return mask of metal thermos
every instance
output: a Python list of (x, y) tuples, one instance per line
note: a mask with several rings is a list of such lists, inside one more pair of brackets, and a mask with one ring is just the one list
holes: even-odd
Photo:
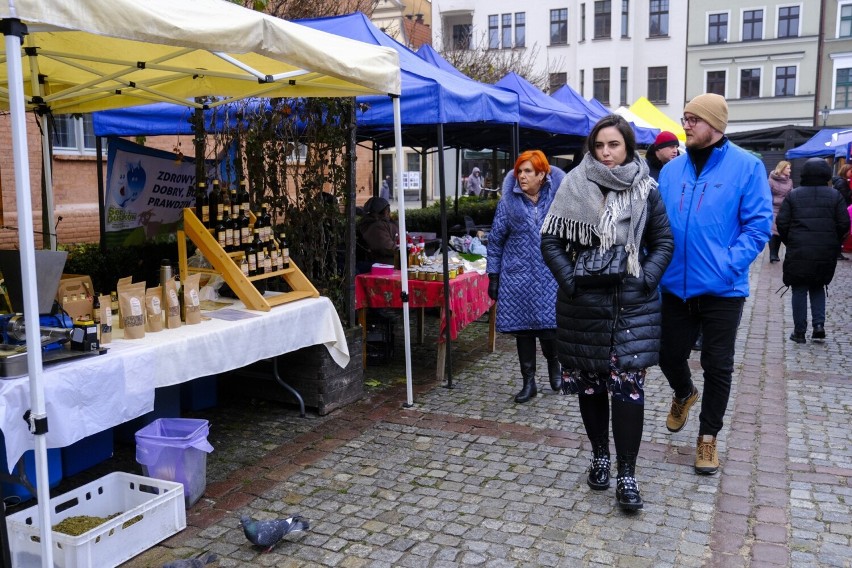
[(163, 259), (161, 262), (159, 282), (161, 286), (165, 284), (165, 282), (171, 278), (173, 274), (172, 270), (171, 261), (168, 259)]

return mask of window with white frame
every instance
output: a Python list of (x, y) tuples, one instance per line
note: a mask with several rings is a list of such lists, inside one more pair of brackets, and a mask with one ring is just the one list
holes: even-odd
[(555, 73), (549, 73), (549, 93), (552, 94), (563, 86), (567, 84), (567, 72), (557, 72)]
[(757, 98), (760, 96), (760, 91), (761, 69), (759, 68), (740, 69), (740, 99)]
[(781, 6), (778, 12), (778, 38), (793, 37), (799, 37), (800, 10), (800, 6)]
[(52, 138), (54, 151), (61, 154), (96, 154), (96, 143), (91, 114), (79, 115), (61, 114), (53, 116), (53, 134)]
[(852, 37), (852, 2), (848, 3), (842, 3), (838, 5), (838, 24), (837, 37), (841, 38), (846, 37)]
[(500, 49), (499, 23), (499, 16), (495, 14), (488, 16), (488, 49)]
[(669, 36), (669, 0), (650, 0), (649, 7), (649, 36), (654, 37)]
[(742, 30), (742, 41), (758, 41), (763, 39), (763, 9), (756, 9), (754, 10), (744, 10), (742, 15), (743, 19)]
[(705, 91), (708, 93), (712, 93), (725, 96), (726, 88), (726, 78), (727, 72), (724, 70), (716, 70), (712, 71), (707, 71), (706, 76), (706, 84)]
[(506, 14), (502, 14), (502, 46), (500, 46), (504, 49), (512, 49), (512, 16), (511, 12)]
[(471, 36), (472, 28), (471, 24), (457, 24), (452, 26), (452, 48), (455, 50), (467, 50), (471, 48)]
[(610, 102), (610, 68), (595, 68), (593, 71), (593, 97), (603, 104), (605, 106), (609, 106)]
[(567, 36), (568, 12), (567, 8), (550, 10), (550, 45), (562, 45), (567, 44)]
[(848, 109), (852, 108), (852, 68), (841, 68), (836, 70), (834, 100), (834, 109)]
[(797, 66), (779, 66), (775, 68), (775, 91), (774, 95), (777, 97), (791, 96), (795, 96), (796, 92), (796, 86)]
[(661, 66), (659, 67), (648, 67), (648, 92), (647, 96), (650, 102), (657, 104), (665, 104), (667, 101), (667, 66)]
[(594, 38), (610, 38), (611, 34), (612, 4), (611, 0), (596, 0), (594, 3)]
[(708, 37), (707, 41), (709, 44), (720, 43), (726, 43), (728, 36), (728, 13), (716, 13), (708, 15)]
[(525, 12), (519, 12), (515, 14), (515, 41), (514, 48), (520, 48), (525, 47)]

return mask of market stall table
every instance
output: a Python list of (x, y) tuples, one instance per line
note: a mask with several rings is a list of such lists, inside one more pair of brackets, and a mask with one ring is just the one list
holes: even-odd
[[(449, 280), (451, 317), (450, 322), (450, 339), (456, 339), (460, 331), (487, 312), (489, 313), (489, 332), (488, 345), (491, 352), (495, 351), (495, 316), (496, 306), (488, 296), (488, 275), (475, 272), (467, 272)], [(402, 308), (401, 291), (401, 274), (398, 270), (389, 275), (360, 274), (355, 278), (356, 307), (359, 311), (359, 320), (364, 331), (364, 341), (366, 346), (366, 309), (371, 308)], [(409, 308), (420, 308), (418, 331), (418, 340), (422, 341), (423, 333), (423, 308), (436, 307), (441, 308), (436, 377), (443, 381), (447, 347), (444, 339), (444, 331), (448, 321), (445, 312), (444, 285), (442, 281), (409, 280)], [(366, 368), (366, 349), (363, 349), (363, 364)]]
[[(343, 368), (349, 361), (348, 348), (342, 325), (331, 301), (325, 297), (306, 299), (277, 307), (267, 312), (246, 310), (240, 301), (218, 311), (202, 312), (202, 323), (146, 334), (143, 339), (124, 340), (122, 331), (115, 326), (107, 354), (44, 367), (43, 375), (49, 428), (47, 435), (48, 448), (60, 448), (154, 410), (154, 388), (169, 386), (243, 367), (255, 362), (313, 345), (325, 345), (334, 361)], [(29, 379), (25, 377), (0, 380), (0, 428), (5, 436), (7, 464), (14, 465), (27, 449), (33, 449), (34, 439), (22, 417), (30, 406)]]

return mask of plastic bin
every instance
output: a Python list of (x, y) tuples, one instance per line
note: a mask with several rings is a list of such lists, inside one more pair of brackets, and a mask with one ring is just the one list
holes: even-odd
[[(187, 527), (183, 497), (183, 488), (181, 484), (119, 472), (115, 472), (50, 500), (51, 523), (56, 524), (71, 516), (116, 517), (78, 536), (73, 536), (53, 531), (53, 564), (58, 568), (113, 568)], [(34, 506), (8, 516), (7, 524), (12, 565), (16, 568), (41, 568), (40, 518), (38, 509)]]
[[(53, 488), (59, 484), (63, 477), (62, 457), (60, 448), (47, 450), (49, 487)], [(4, 497), (16, 496), (23, 502), (35, 497), (24, 485), (7, 481), (2, 481), (2, 490)], [(33, 450), (27, 450), (23, 456), (23, 466), (26, 477), (34, 488), (37, 487), (36, 476), (35, 454)], [(0, 430), (0, 464), (3, 473), (8, 473), (10, 469), (6, 460), (5, 438)], [(11, 473), (15, 475), (21, 473), (16, 463), (15, 470)]]
[(61, 449), (63, 477), (66, 478), (86, 470), (112, 457), (114, 448), (113, 429), (111, 428), (89, 436)]
[(196, 503), (206, 488), (206, 455), (214, 449), (208, 442), (209, 424), (207, 420), (199, 419), (169, 418), (160, 418), (136, 432), (136, 461), (142, 465), (143, 475), (163, 480), (182, 483), (184, 487), (184, 497), (187, 509)]

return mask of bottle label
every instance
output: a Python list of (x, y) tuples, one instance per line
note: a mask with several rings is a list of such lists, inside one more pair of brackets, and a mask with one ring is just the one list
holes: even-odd
[(218, 241), (221, 247), (223, 248), (228, 245), (227, 244), (227, 235), (225, 231), (220, 231), (218, 235)]
[(249, 272), (249, 267), (247, 262), (242, 262), (241, 265), (241, 272), (242, 272), (244, 276), (248, 276)]
[(249, 255), (248, 262), (248, 272), (251, 273), (256, 271), (256, 255)]
[(250, 232), (248, 227), (242, 227), (240, 231), (241, 237), (241, 241), (244, 243), (248, 243), (250, 240)]
[(203, 205), (202, 208), (202, 221), (207, 222), (209, 222), (209, 206), (207, 205)]
[(226, 246), (233, 246), (234, 242), (234, 234), (233, 229), (226, 229), (225, 234), (225, 238)]

